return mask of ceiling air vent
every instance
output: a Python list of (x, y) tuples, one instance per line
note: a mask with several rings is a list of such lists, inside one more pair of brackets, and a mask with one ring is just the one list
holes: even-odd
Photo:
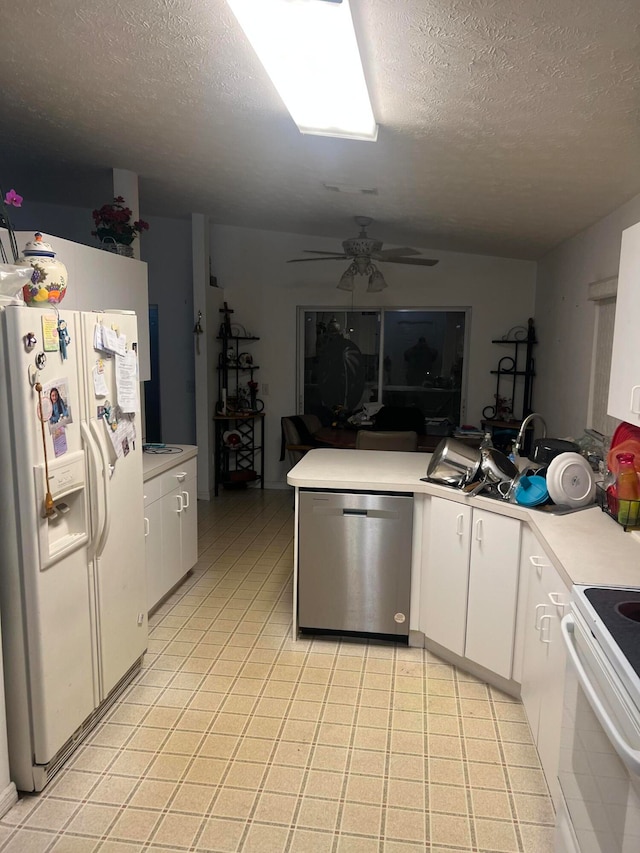
[(374, 187), (370, 188), (364, 188), (353, 185), (338, 183), (323, 183), (323, 186), (329, 191), (355, 195), (378, 195), (378, 189)]

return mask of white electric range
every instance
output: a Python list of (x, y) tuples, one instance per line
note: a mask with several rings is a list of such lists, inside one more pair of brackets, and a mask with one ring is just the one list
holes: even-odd
[(573, 590), (570, 613), (563, 618), (562, 631), (568, 654), (559, 772), (561, 793), (557, 808), (556, 852), (561, 853), (633, 853), (640, 851), (640, 589), (576, 586)]

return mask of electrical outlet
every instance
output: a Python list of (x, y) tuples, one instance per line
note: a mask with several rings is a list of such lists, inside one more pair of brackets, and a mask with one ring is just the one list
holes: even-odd
[(268, 396), (269, 394), (269, 384), (267, 383), (262, 383), (262, 392), (263, 396)]

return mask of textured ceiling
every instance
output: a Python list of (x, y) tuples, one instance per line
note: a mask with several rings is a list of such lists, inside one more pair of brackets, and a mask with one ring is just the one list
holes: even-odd
[[(139, 174), (141, 207), (147, 214), (182, 216), (194, 211), (208, 213), (216, 222), (345, 238), (354, 232), (353, 214), (370, 215), (377, 221), (370, 232), (388, 243), (533, 258), (602, 217), (640, 191), (640, 137), (639, 108), (640, 8), (633, 0), (351, 0), (380, 133), (376, 144), (299, 135), (223, 0), (138, 0), (134, 3), (61, 0), (0, 0), (3, 36), (0, 57), (0, 182), (38, 200), (95, 207), (110, 195), (109, 170), (113, 165)], [(324, 182), (378, 188), (377, 196), (330, 193)]]

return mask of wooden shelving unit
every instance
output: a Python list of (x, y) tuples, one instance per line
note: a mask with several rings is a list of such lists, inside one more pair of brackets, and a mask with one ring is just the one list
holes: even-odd
[[(232, 334), (228, 316), (233, 312), (226, 306), (220, 311), (225, 315), (218, 339), (221, 344), (217, 367), (218, 377), (218, 402), (213, 420), (215, 429), (214, 444), (215, 495), (218, 496), (220, 484), (226, 488), (245, 488), (249, 484), (258, 482), (264, 489), (264, 443), (265, 417), (264, 412), (258, 409), (258, 401), (255, 392), (244, 386), (254, 381), (254, 373), (260, 369), (254, 362), (252, 354), (243, 348), (259, 340), (257, 336)], [(239, 441), (233, 445), (224, 439), (229, 432), (238, 433)]]
[[(497, 369), (489, 372), (496, 377), (496, 405), (484, 407), (483, 413), (482, 428), (491, 432), (494, 437), (494, 444), (502, 449), (501, 442), (496, 442), (496, 437), (502, 438), (505, 445), (515, 438), (524, 418), (533, 411), (532, 404), (533, 381), (535, 377), (535, 365), (533, 355), (533, 348), (537, 344), (533, 318), (528, 320), (526, 337), (520, 338), (510, 337), (492, 340), (493, 344), (513, 347), (512, 354), (499, 359)], [(501, 417), (497, 406), (498, 398), (505, 394), (505, 387), (509, 388), (511, 393), (511, 418)]]

